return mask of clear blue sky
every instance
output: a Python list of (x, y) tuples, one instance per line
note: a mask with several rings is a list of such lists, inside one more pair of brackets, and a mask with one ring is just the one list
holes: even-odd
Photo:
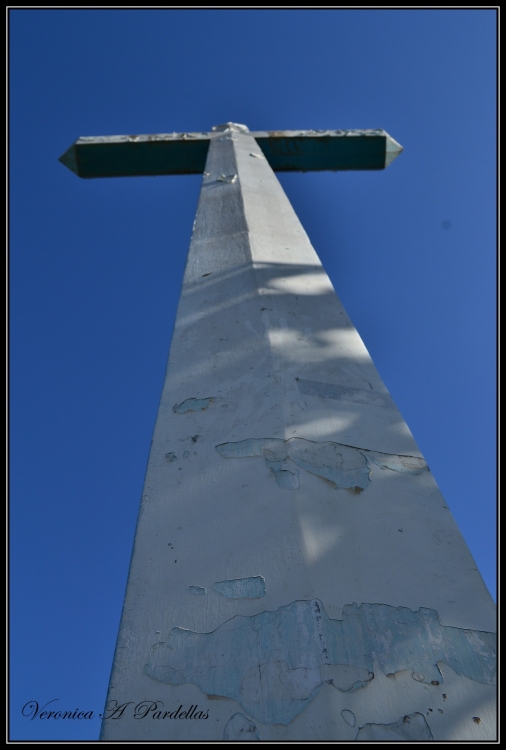
[[(11, 574), (11, 694), (12, 740), (96, 739), (108, 682), (145, 469), (200, 184), (200, 176), (80, 180), (57, 160), (78, 136), (206, 130), (229, 119), (253, 129), (383, 128), (404, 146), (404, 152), (385, 172), (292, 174), (279, 177), (338, 293), (424, 454), (488, 586), (495, 596), (496, 450), (495, 446), (496, 86), (496, 10), (15, 10), (10, 12)], [(94, 711), (93, 720), (44, 721), (21, 716), (22, 707), (31, 700), (43, 704), (55, 698), (61, 710)]]

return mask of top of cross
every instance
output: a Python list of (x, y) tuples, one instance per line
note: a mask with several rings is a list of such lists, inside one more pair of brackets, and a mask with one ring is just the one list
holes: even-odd
[(61, 162), (80, 177), (133, 176), (171, 174), (194, 174), (204, 172), (208, 147), (211, 139), (229, 134), (245, 134), (254, 138), (274, 171), (375, 170), (386, 168), (402, 151), (402, 147), (383, 130), (302, 130), (258, 131), (250, 132), (247, 126), (230, 122), (212, 127), (212, 132), (174, 133), (139, 135), (80, 137), (60, 158)]
[(225, 132), (229, 131), (233, 132), (250, 133), (249, 128), (245, 125), (240, 124), (231, 122), (228, 122), (223, 124), (214, 126), (212, 128), (212, 132)]

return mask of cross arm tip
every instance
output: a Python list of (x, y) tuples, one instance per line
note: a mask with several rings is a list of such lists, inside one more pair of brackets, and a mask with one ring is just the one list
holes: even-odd
[(79, 176), (76, 151), (75, 144), (72, 144), (58, 159), (61, 163), (77, 175)]
[(403, 151), (403, 147), (396, 141), (390, 135), (386, 134), (386, 140), (385, 163), (385, 168), (389, 166), (399, 155)]

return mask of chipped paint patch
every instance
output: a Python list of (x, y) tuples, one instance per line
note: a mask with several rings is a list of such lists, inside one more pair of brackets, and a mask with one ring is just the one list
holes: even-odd
[(241, 713), (235, 713), (229, 720), (224, 728), (223, 737), (224, 741), (238, 741), (242, 742), (247, 741), (260, 741), (260, 737), (257, 728), (254, 723)]
[(216, 582), (213, 587), (217, 591), (228, 598), (234, 599), (245, 598), (252, 599), (264, 597), (266, 593), (265, 579), (261, 576), (254, 576), (245, 578), (226, 580), (220, 582)]
[[(437, 677), (438, 683), (444, 681), (437, 665), (441, 662), (447, 664), (457, 673), (483, 684), (495, 684), (495, 634), (461, 629), (441, 625), (436, 611), (424, 608), (414, 611), (407, 608), (379, 604), (345, 605), (342, 620), (329, 619), (320, 601), (296, 601), (275, 611), (267, 611), (250, 617), (235, 616), (210, 633), (201, 633), (174, 627), (166, 642), (153, 645), (144, 672), (155, 680), (173, 685), (196, 683), (204, 693), (234, 699), (256, 720), (269, 724), (288, 724), (306, 708), (326, 683), (343, 692), (355, 690), (367, 684), (373, 677), (373, 662), (375, 658), (385, 675), (406, 669), (417, 673), (428, 686)], [(358, 731), (376, 731), (366, 725)]]
[(414, 475), (418, 475), (428, 468), (424, 459), (419, 457), (385, 454), (371, 451), (368, 456), (369, 460), (382, 468), (402, 473), (406, 473)]
[(373, 678), (373, 672), (365, 668), (353, 666), (345, 664), (325, 664), (320, 669), (320, 673), (323, 681), (326, 682), (342, 692), (348, 692), (363, 686)]
[(217, 181), (227, 183), (233, 183), (237, 181), (238, 175), (236, 174), (229, 175), (221, 174), (217, 179)]
[(363, 490), (367, 488), (369, 483), (369, 468), (366, 457), (357, 449), (331, 442), (313, 442), (299, 438), (295, 438), (288, 441), (290, 458), (300, 467), (311, 473), (333, 482), (338, 490), (352, 488), (356, 490)]
[(175, 453), (171, 452), (165, 455), (165, 458), (167, 463), (171, 463), (177, 460), (177, 456)]
[(179, 414), (183, 414), (192, 411), (196, 412), (198, 411), (202, 411), (208, 408), (210, 404), (214, 399), (211, 397), (207, 398), (201, 398), (203, 399), (191, 398), (187, 399), (180, 404), (175, 404), (173, 407), (173, 412)]
[(379, 724), (369, 723), (360, 728), (355, 739), (357, 741), (434, 741), (434, 738), (425, 718), (421, 713), (414, 713), (400, 718), (397, 722), (388, 724)]
[(369, 485), (369, 468), (365, 456), (357, 449), (331, 442), (315, 442), (299, 438), (293, 438), (286, 441), (276, 438), (256, 439), (252, 438), (235, 443), (227, 443), (216, 446), (216, 451), (226, 458), (241, 457), (262, 456), (274, 475), (278, 486), (285, 489), (297, 489), (300, 485), (299, 475), (290, 470), (286, 462), (290, 459), (301, 468), (311, 473), (333, 482), (337, 489), (352, 488), (358, 487), (361, 491)]
[(328, 441), (317, 442), (299, 438), (292, 438), (285, 441), (279, 438), (250, 438), (242, 441), (225, 443), (216, 446), (216, 451), (226, 458), (236, 458), (262, 456), (268, 468), (273, 472), (278, 486), (284, 489), (298, 489), (300, 485), (299, 473), (290, 469), (289, 460), (308, 472), (332, 482), (336, 489), (351, 489), (357, 494), (369, 486), (371, 463), (400, 473), (419, 474), (427, 469), (427, 465), (423, 458), (399, 455), (386, 454)]
[(241, 687), (242, 698), (247, 704), (263, 702), (265, 694), (269, 694), (271, 699), (283, 702), (308, 701), (312, 695), (322, 684), (319, 668), (310, 669), (305, 667), (295, 667), (291, 669), (287, 663), (281, 660), (277, 660), (252, 667), (244, 677)]
[(277, 485), (283, 489), (299, 489), (300, 483), (299, 473), (281, 469), (281, 467), (275, 466), (270, 466), (275, 476)]
[(361, 389), (317, 381), (307, 380), (300, 378), (296, 378), (300, 394), (306, 395), (372, 406), (378, 406), (384, 408), (396, 409), (395, 403), (389, 394), (382, 393), (372, 390)]
[(188, 588), (189, 593), (193, 594), (194, 595), (204, 595), (207, 593), (205, 588), (200, 586), (190, 585)]
[(345, 709), (341, 711), (341, 715), (343, 719), (349, 726), (354, 727), (356, 723), (356, 719), (355, 714), (351, 711), (347, 709)]
[(369, 659), (364, 666), (371, 669), (373, 655), (377, 658), (385, 675), (406, 669), (410, 670), (417, 681), (438, 686), (443, 679), (437, 665), (441, 661), (448, 665), (457, 673), (483, 684), (495, 684), (496, 670), (496, 633), (476, 631), (441, 625), (436, 610), (424, 608), (414, 611), (407, 608), (378, 604), (354, 604), (343, 607), (343, 623), (355, 623), (355, 628), (364, 628), (362, 643)]

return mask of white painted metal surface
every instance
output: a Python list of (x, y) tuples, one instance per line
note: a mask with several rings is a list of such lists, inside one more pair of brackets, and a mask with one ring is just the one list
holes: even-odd
[(495, 625), (494, 606), (474, 562), (406, 424), (387, 391), (281, 187), (251, 134), (232, 127), (215, 133), (210, 146), (142, 498), (129, 578), (101, 739), (146, 741), (491, 740), (495, 735), (492, 636)]

